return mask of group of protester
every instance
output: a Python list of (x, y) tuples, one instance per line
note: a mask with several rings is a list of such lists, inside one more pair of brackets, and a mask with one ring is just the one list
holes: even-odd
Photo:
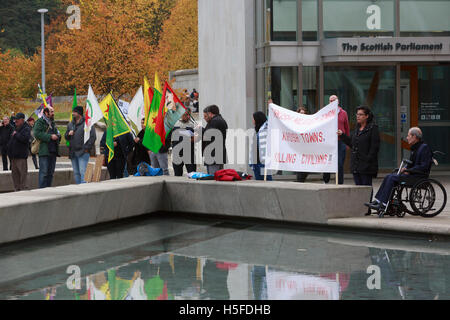
[[(375, 121), (373, 112), (366, 106), (359, 106), (356, 110), (356, 127), (350, 132), (348, 116), (345, 110), (339, 105), (338, 124), (338, 184), (344, 184), (344, 165), (347, 148), (351, 151), (350, 168), (355, 185), (372, 186), (372, 180), (378, 176), (378, 155), (380, 148), (380, 135), (378, 126)], [(393, 188), (404, 176), (428, 177), (433, 161), (433, 154), (431, 149), (424, 141), (422, 132), (419, 127), (414, 127), (409, 130), (406, 140), (411, 147), (410, 163), (402, 169), (400, 175), (395, 173), (386, 176), (373, 201), (365, 204), (371, 209), (378, 210), (386, 208)], [(254, 112), (253, 121), (257, 135), (257, 163), (251, 164), (256, 180), (264, 180), (263, 172), (265, 164), (265, 155), (268, 123), (265, 114), (261, 112)], [(297, 182), (305, 182), (308, 173), (297, 172)], [(330, 173), (323, 173), (323, 182), (327, 184), (330, 180)], [(307, 109), (302, 106), (297, 109), (298, 113), (307, 114)], [(328, 99), (330, 103), (339, 99), (335, 94)], [(270, 175), (266, 175), (268, 181), (273, 179)]]
[[(149, 150), (143, 145), (145, 130), (145, 122), (142, 118), (142, 129), (135, 138), (131, 133), (114, 138), (114, 158), (107, 162), (109, 150), (106, 145), (106, 131), (100, 142), (101, 151), (105, 156), (104, 164), (107, 168), (111, 179), (118, 179), (137, 173), (139, 163), (148, 163), (152, 168), (161, 168), (164, 175), (169, 175), (169, 149), (177, 146), (187, 134), (190, 140), (190, 156), (179, 154), (177, 159), (171, 159), (175, 176), (183, 176), (184, 166), (188, 174), (196, 171), (194, 144), (201, 141), (203, 151), (217, 139), (217, 131), (221, 136), (220, 146), (215, 145), (209, 157), (205, 157), (204, 163), (210, 176), (223, 169), (227, 159), (227, 154), (225, 145), (228, 126), (221, 114), (218, 106), (210, 105), (203, 110), (203, 117), (207, 124), (205, 129), (192, 120), (191, 110), (187, 109), (172, 131), (167, 135), (165, 143), (157, 154)], [(54, 122), (54, 109), (48, 106), (35, 124), (32, 118), (26, 121), (24, 113), (18, 113), (15, 117), (12, 125), (9, 118), (5, 117), (0, 125), (0, 145), (4, 170), (8, 170), (7, 160), (9, 157), (15, 191), (24, 190), (27, 186), (27, 159), (30, 153), (30, 143), (35, 138), (40, 141), (38, 155), (39, 165), (34, 157), (35, 168), (39, 168), (39, 188), (51, 187), (61, 139), (61, 135)], [(357, 108), (355, 128), (350, 132), (348, 116), (345, 110), (339, 105), (338, 124), (338, 184), (344, 184), (344, 163), (348, 147), (350, 151), (350, 169), (356, 185), (372, 186), (372, 181), (378, 174), (378, 155), (380, 147), (380, 133), (372, 112), (367, 106), (361, 106)], [(69, 143), (69, 157), (72, 162), (75, 184), (85, 183), (84, 177), (92, 148), (94, 148), (96, 136), (95, 128), (91, 129), (89, 139), (85, 142), (85, 123), (83, 108), (79, 106), (73, 109), (72, 120), (67, 126), (65, 138)], [(419, 128), (411, 128), (407, 138), (412, 150), (411, 159), (412, 163), (402, 171), (402, 175), (415, 174), (427, 175), (431, 169), (432, 153), (430, 147), (423, 140), (422, 133)], [(261, 111), (253, 113), (253, 122), (256, 133), (257, 156), (250, 164), (256, 180), (274, 179), (264, 171), (265, 167), (268, 127), (268, 120), (265, 114)], [(371, 208), (376, 209), (386, 205), (390, 192), (399, 179), (398, 175), (387, 175), (373, 202), (365, 204)], [(304, 183), (309, 173), (298, 172), (297, 181)], [(330, 182), (330, 173), (325, 173), (322, 178), (325, 183)], [(296, 112), (306, 114), (308, 109), (301, 107)], [(339, 99), (334, 95), (330, 97), (330, 103)], [(198, 130), (202, 130), (202, 136), (198, 135)], [(211, 134), (210, 130), (215, 130), (215, 134)]]

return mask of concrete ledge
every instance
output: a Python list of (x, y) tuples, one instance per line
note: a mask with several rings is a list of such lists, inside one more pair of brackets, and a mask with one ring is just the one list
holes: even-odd
[[(73, 171), (70, 167), (67, 169), (55, 169), (55, 171), (52, 185), (55, 187), (64, 186), (74, 184)], [(0, 193), (14, 192), (14, 187), (11, 175), (11, 171), (0, 171)], [(33, 170), (28, 170), (27, 185), (29, 190), (38, 189), (39, 185), (38, 184), (39, 170)], [(107, 169), (103, 167), (101, 177), (102, 182), (107, 178)]]
[(321, 224), (327, 224), (329, 219), (341, 217), (359, 217), (365, 210), (360, 199), (368, 199), (371, 191), (369, 187), (340, 186), (317, 184), (304, 184), (284, 182), (263, 182), (257, 181), (235, 182), (197, 181), (185, 178), (167, 177), (131, 177), (126, 179), (105, 181), (98, 183), (66, 186), (4, 194), (0, 195), (0, 244), (97, 224), (157, 212), (178, 212), (219, 215)]

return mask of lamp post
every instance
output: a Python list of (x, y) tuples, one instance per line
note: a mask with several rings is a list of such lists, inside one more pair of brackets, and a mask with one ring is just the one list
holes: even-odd
[(42, 88), (44, 94), (46, 92), (45, 79), (45, 47), (44, 28), (44, 14), (48, 12), (48, 9), (43, 8), (38, 10), (38, 11), (41, 15), (41, 40), (42, 52), (41, 56), (42, 66)]

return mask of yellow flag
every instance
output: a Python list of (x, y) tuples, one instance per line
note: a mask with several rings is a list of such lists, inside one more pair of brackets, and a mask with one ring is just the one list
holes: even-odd
[[(109, 105), (110, 107), (113, 103), (113, 96), (112, 98), (111, 94), (108, 94), (99, 104), (101, 110), (104, 116), (105, 120), (109, 120)], [(115, 102), (114, 103), (115, 105)]]
[(155, 72), (155, 75), (154, 88), (160, 92), (161, 93), (162, 93), (162, 89), (161, 86), (157, 72)]
[(151, 100), (150, 90), (151, 88), (148, 80), (147, 77), (144, 77), (144, 102), (145, 120), (146, 125), (147, 123), (147, 122), (152, 101)]

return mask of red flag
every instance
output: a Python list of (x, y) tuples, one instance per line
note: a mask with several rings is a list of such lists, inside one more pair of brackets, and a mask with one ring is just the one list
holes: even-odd
[[(167, 130), (165, 124), (165, 119), (168, 109), (173, 107), (174, 105), (179, 104), (185, 111), (186, 108), (173, 90), (167, 82), (165, 82), (161, 101), (158, 113), (158, 116), (156, 120), (155, 133), (159, 135), (161, 139), (161, 142), (165, 145), (166, 136), (168, 135), (173, 128), (174, 124), (173, 122), (168, 124)], [(178, 118), (176, 121), (180, 120)], [(181, 117), (181, 114), (178, 115)]]

